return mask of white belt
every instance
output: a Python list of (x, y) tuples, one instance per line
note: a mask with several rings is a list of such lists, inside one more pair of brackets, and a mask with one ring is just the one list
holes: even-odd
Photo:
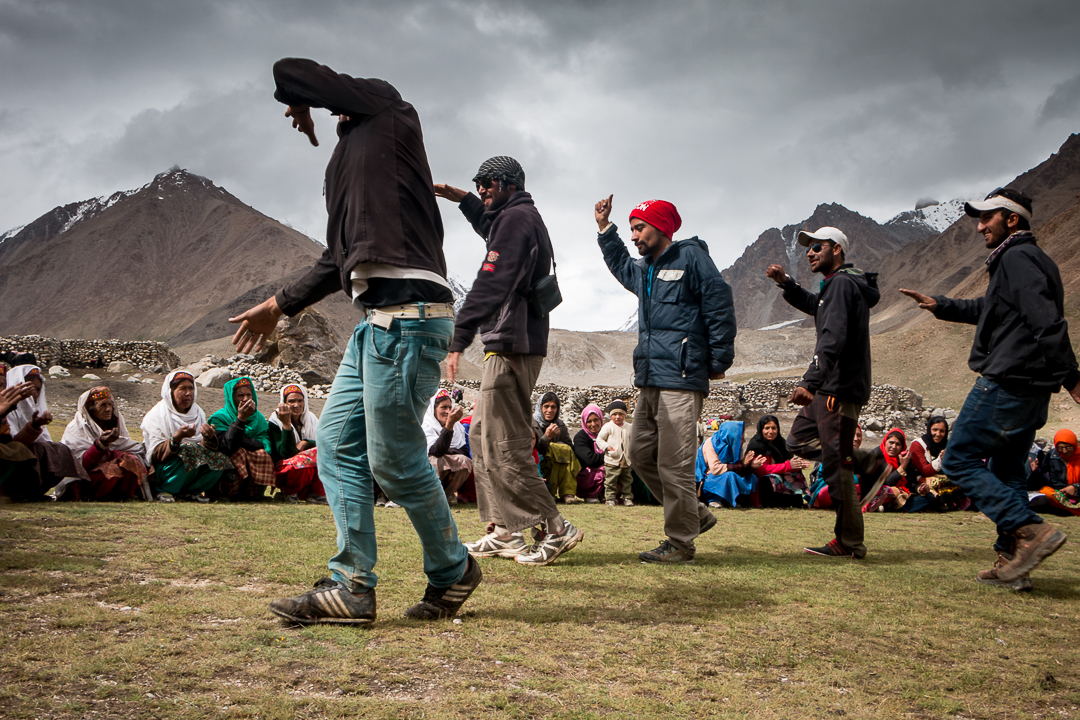
[(379, 308), (365, 308), (365, 317), (369, 323), (387, 330), (391, 327), (394, 318), (424, 319), (431, 318), (454, 318), (454, 308), (452, 303), (410, 303)]

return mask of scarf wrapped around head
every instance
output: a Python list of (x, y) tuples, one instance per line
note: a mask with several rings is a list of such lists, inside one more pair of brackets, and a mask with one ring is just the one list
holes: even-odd
[(1075, 448), (1074, 453), (1065, 461), (1067, 466), (1067, 481), (1069, 485), (1080, 483), (1080, 449), (1076, 435), (1073, 431), (1066, 429), (1061, 429), (1055, 435), (1053, 439), (1055, 447), (1059, 443), (1063, 443), (1071, 445)]
[[(787, 461), (793, 456), (787, 451), (785, 438), (779, 432), (780, 424), (775, 415), (766, 415), (758, 420), (756, 433), (747, 444), (747, 451), (751, 451), (760, 456), (767, 456), (772, 464), (781, 464)], [(770, 421), (777, 426), (777, 437), (772, 441), (767, 440), (763, 433), (765, 427)]]
[(899, 469), (899, 452), (896, 458), (889, 456), (885, 446), (888, 439), (892, 435), (897, 434), (901, 443), (900, 453), (905, 452), (907, 445), (906, 436), (900, 428), (892, 428), (885, 436), (879, 446), (886, 463), (895, 469)]
[[(169, 442), (181, 425), (193, 425), (197, 433), (189, 440), (201, 443), (202, 437), (198, 430), (206, 421), (206, 415), (197, 403), (198, 385), (194, 383), (194, 379), (189, 373), (178, 370), (168, 374), (163, 381), (161, 388), (161, 400), (144, 416), (141, 426), (146, 454), (147, 466), (151, 463), (153, 450), (164, 442)], [(187, 412), (181, 412), (175, 407), (172, 394), (174, 380), (178, 385), (181, 380), (191, 381), (194, 387), (193, 403)]]
[(556, 413), (555, 418), (551, 422), (558, 420), (561, 409), (561, 403), (556, 393), (552, 392), (545, 392), (538, 400), (535, 406), (533, 418), (538, 424), (542, 432), (551, 423), (545, 419), (543, 415), (542, 408), (545, 403), (552, 401), (556, 403)]
[[(107, 387), (95, 387), (83, 393), (78, 399), (75, 415), (65, 429), (61, 442), (72, 450), (75, 457), (80, 459), (94, 442), (104, 431), (94, 419), (90, 411), (92, 404), (102, 397), (112, 397)], [(132, 454), (141, 458), (146, 455), (144, 445), (131, 438), (118, 405), (114, 399), (113, 406), (114, 418), (120, 434), (118, 439), (109, 445), (109, 449)]]
[(256, 406), (255, 412), (242, 424), (245, 436), (250, 439), (261, 443), (267, 454), (271, 452), (267, 420), (257, 408), (258, 401), (257, 392), (250, 378), (242, 377), (227, 382), (224, 387), (225, 399), (225, 407), (212, 414), (207, 421), (218, 432), (226, 432), (231, 424), (238, 421), (237, 406), (234, 394), (235, 389), (240, 386), (250, 386), (252, 394), (252, 399)]
[[(30, 377), (36, 376), (40, 378), (42, 384), (37, 399), (32, 396), (22, 399), (6, 417), (12, 436), (16, 435), (28, 424), (32, 421), (35, 412), (40, 415), (48, 410), (46, 396), (45, 379), (39, 367), (32, 365), (16, 365), (7, 372), (6, 387), (13, 387), (28, 381)], [(36, 441), (52, 442), (47, 426), (42, 426), (40, 435)]]
[(581, 419), (581, 428), (593, 441), (594, 452), (599, 453), (604, 452), (595, 444), (596, 434), (589, 431), (585, 425), (589, 417), (595, 413), (600, 419), (602, 425), (604, 421), (603, 412), (597, 404), (589, 404), (582, 410)]
[[(946, 447), (948, 439), (949, 427), (947, 420), (944, 416), (933, 416), (928, 419), (926, 427), (926, 432), (920, 437), (925, 445), (928, 459), (937, 458)], [(945, 438), (939, 443), (934, 442), (931, 432), (932, 425), (944, 423), (946, 428)]]
[[(444, 398), (448, 399), (453, 404), (452, 396), (446, 389), (440, 388), (429, 402), (428, 409), (423, 421), (422, 426), (425, 433), (426, 441), (429, 448), (440, 436), (444, 427), (438, 420), (435, 414), (436, 405)], [(460, 421), (455, 423), (450, 448), (454, 449), (465, 448), (466, 439), (464, 427)]]
[[(299, 443), (304, 440), (315, 440), (319, 419), (310, 409), (307, 389), (301, 385), (290, 384), (281, 388), (279, 392), (281, 403), (286, 403), (286, 399), (289, 394), (300, 392), (304, 397), (305, 410), (300, 422), (291, 421), (291, 430), (294, 435), (295, 442)], [(269, 418), (269, 422), (284, 430), (283, 424), (276, 409)]]

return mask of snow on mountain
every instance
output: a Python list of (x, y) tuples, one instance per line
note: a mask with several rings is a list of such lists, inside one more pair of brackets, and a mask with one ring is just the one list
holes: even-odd
[(464, 303), (467, 294), (470, 288), (465, 286), (457, 277), (450, 275), (448, 281), (454, 296), (454, 309), (455, 313), (459, 312)]
[(617, 332), (629, 332), (638, 333), (638, 314), (636, 310), (624, 324), (617, 328)]
[(936, 234), (943, 232), (964, 215), (964, 199), (955, 199), (944, 202), (933, 204), (920, 208), (900, 213), (886, 222), (885, 226), (907, 225), (931, 230)]

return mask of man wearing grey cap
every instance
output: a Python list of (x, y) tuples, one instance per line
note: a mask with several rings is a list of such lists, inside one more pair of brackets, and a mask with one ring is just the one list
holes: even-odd
[(823, 473), (836, 514), (833, 540), (823, 546), (803, 548), (808, 553), (820, 556), (862, 558), (866, 553), (861, 506), (855, 492), (853, 444), (859, 412), (869, 399), (871, 387), (871, 363), (869, 329), (869, 311), (880, 299), (875, 273), (864, 273), (845, 261), (850, 249), (848, 237), (836, 227), (822, 227), (816, 233), (799, 232), (798, 243), (806, 248), (811, 271), (823, 275), (817, 294), (805, 290), (778, 265), (769, 265), (765, 274), (782, 288), (784, 299), (794, 307), (814, 317), (817, 338), (813, 360), (790, 398), (792, 404), (803, 406), (793, 423), (787, 442), (788, 449), (797, 456), (822, 463)]
[[(458, 316), (447, 362), (447, 376), (454, 381), (461, 356), (479, 331), (485, 352), (478, 411), (473, 414), (470, 436), (480, 518), (488, 524), (488, 534), (465, 546), (474, 557), (505, 556), (525, 565), (546, 566), (579, 543), (585, 534), (561, 516), (533, 458), (532, 395), (546, 352), (549, 324), (546, 312), (537, 312), (528, 300), (529, 290), (550, 273), (554, 254), (545, 224), (525, 187), (525, 174), (519, 162), (508, 156), (496, 156), (483, 162), (473, 179), (479, 196), (448, 185), (434, 185), (436, 195), (456, 202), (477, 233), (486, 240), (486, 255)], [(539, 524), (544, 527), (536, 544), (527, 548), (522, 532)]]
[(990, 279), (984, 296), (976, 299), (956, 299), (899, 289), (939, 319), (977, 325), (968, 367), (979, 374), (950, 434), (943, 470), (976, 504), (979, 510), (996, 523), (998, 535), (994, 547), (999, 557), (992, 568), (977, 573), (977, 582), (1020, 591), (1032, 590), (1029, 573), (1067, 540), (1063, 532), (1045, 522), (1028, 507), (1024, 467), (1037, 430), (1046, 424), (1050, 395), (1065, 387), (1076, 402), (1080, 403), (1080, 375), (1063, 314), (1063, 286), (1057, 266), (1038, 246), (1030, 229), (1032, 202), (1024, 193), (1001, 187), (989, 194), (984, 201), (965, 203), (966, 214), (979, 219), (977, 231), (991, 252), (985, 262)]

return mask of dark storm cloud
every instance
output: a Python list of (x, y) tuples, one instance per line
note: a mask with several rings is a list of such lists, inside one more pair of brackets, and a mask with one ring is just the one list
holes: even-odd
[[(332, 117), (316, 112), (322, 146), (314, 149), (292, 130), (272, 96), (271, 63), (284, 55), (312, 57), (344, 73), (389, 79), (420, 112), (434, 177), (464, 187), (485, 157), (507, 153), (521, 161), (556, 244), (568, 303), (591, 311), (556, 313), (555, 323), (576, 328), (613, 328), (633, 310), (633, 299), (607, 276), (595, 247), (592, 203), (614, 192), (616, 223), (641, 199), (663, 196), (679, 205), (686, 233), (704, 237), (721, 267), (731, 263), (761, 231), (804, 219), (818, 203), (836, 202), (882, 221), (929, 195), (940, 199), (977, 194), (1039, 163), (1077, 129), (1080, 17), (1073, 2), (887, 2), (880, 0), (804, 2), (318, 2), (55, 2), (0, 0), (0, 83), (6, 106), (0, 113), (1, 229), (28, 222), (55, 205), (140, 185), (175, 163), (208, 177), (258, 209), (319, 238), (325, 231), (320, 182), (334, 140)], [(450, 270), (470, 281), (484, 249), (454, 207), (442, 201)]]

